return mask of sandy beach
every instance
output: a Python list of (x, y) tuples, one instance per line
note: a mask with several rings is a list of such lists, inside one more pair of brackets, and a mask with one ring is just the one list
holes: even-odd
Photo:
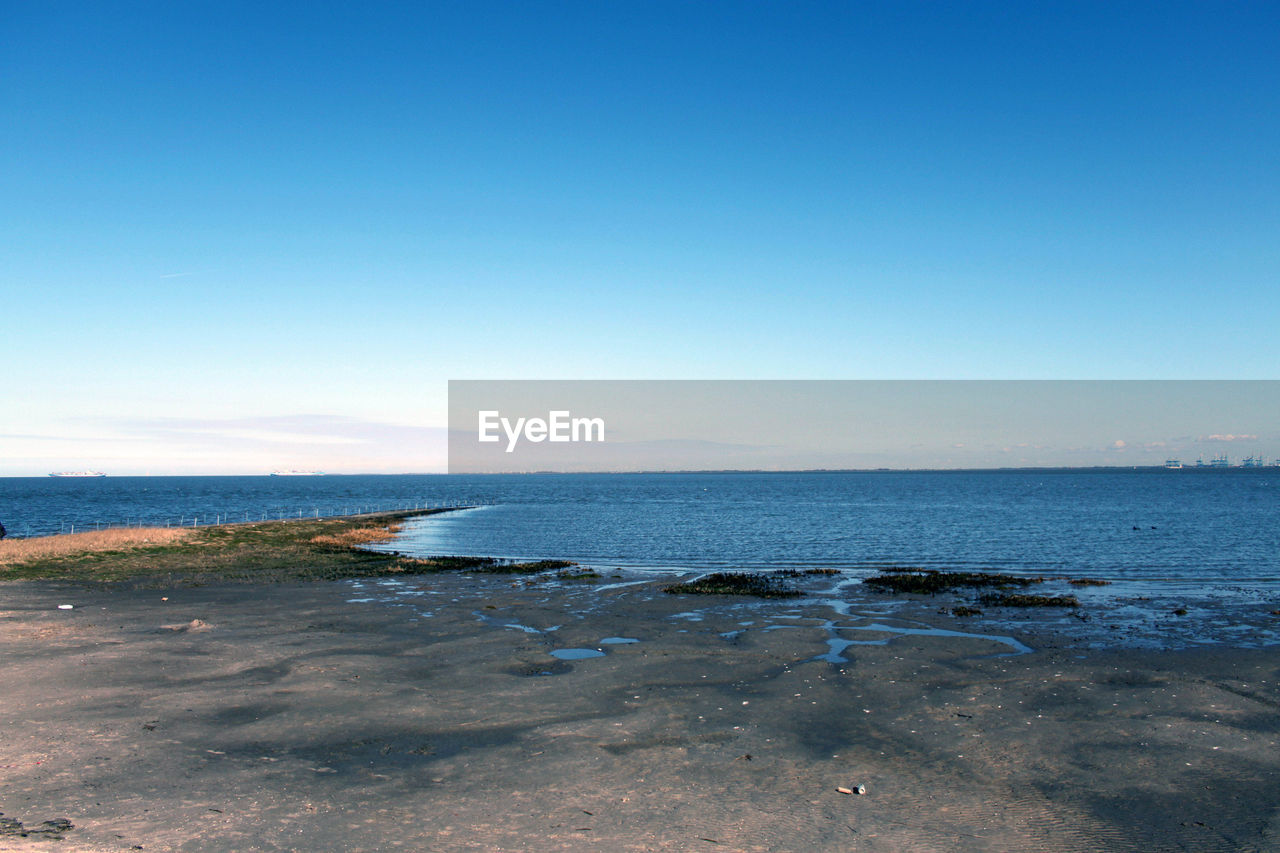
[[(1280, 649), (1217, 649), (1173, 652), (1083, 650), (1028, 620), (1008, 639), (892, 633), (891, 628), (957, 625), (926, 597), (886, 610), (883, 596), (850, 594), (847, 616), (819, 602), (665, 595), (654, 582), (587, 584), (480, 575), (437, 574), (368, 580), (144, 589), (31, 581), (0, 584), (0, 647), (4, 684), (0, 713), (0, 803), (6, 848), (73, 850), (1198, 850), (1280, 850)], [(850, 640), (843, 663), (828, 662), (834, 639)]]

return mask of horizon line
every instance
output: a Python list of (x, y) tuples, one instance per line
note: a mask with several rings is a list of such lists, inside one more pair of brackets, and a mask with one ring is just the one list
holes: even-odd
[[(493, 476), (578, 475), (709, 474), (890, 473), (934, 473), (957, 472), (1137, 470), (1219, 471), (1280, 469), (1280, 461), (1263, 465), (1247, 466), (1239, 464), (1224, 466), (1190, 464), (1174, 467), (1163, 465), (1088, 465), (1082, 466), (1042, 465), (962, 467), (933, 467), (811, 468), (782, 469), (748, 468), (581, 470), (555, 470), (464, 472), (435, 471), (421, 472), (325, 472), (315, 477), (383, 476)], [(272, 473), (167, 473), (163, 474), (137, 473), (105, 474), (85, 479), (96, 480), (112, 478), (215, 477), (273, 477)], [(0, 479), (45, 479), (53, 475), (47, 474), (0, 474)]]

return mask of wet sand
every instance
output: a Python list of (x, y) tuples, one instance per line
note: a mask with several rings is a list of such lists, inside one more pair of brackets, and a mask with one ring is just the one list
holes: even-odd
[[(1164, 652), (1082, 649), (1029, 613), (1008, 640), (876, 631), (932, 625), (981, 634), (984, 622), (946, 617), (928, 599), (889, 608), (881, 598), (850, 593), (847, 617), (822, 604), (664, 595), (652, 583), (606, 589), (480, 576), (432, 575), (402, 580), (135, 590), (29, 582), (0, 584), (0, 813), (30, 829), (57, 818), (72, 822), (60, 841), (0, 833), (0, 849), (119, 850), (1057, 850), (1280, 850), (1280, 648)], [(605, 654), (561, 661), (550, 652), (573, 648)], [(850, 641), (843, 663), (818, 659)], [(866, 795), (839, 793), (861, 784)]]

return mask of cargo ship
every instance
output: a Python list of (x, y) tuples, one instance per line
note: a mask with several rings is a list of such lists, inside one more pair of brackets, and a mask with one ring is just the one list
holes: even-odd
[(269, 475), (273, 477), (290, 476), (322, 476), (324, 472), (318, 471), (309, 471), (286, 470), (282, 471), (274, 471)]
[(48, 475), (52, 477), (65, 478), (106, 477), (104, 472), (82, 471), (77, 472), (53, 472)]

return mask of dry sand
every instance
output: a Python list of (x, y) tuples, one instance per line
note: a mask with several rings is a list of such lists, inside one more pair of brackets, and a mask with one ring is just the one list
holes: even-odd
[[(1038, 650), (1010, 657), (1011, 646), (987, 639), (824, 630), (832, 611), (820, 605), (668, 596), (645, 584), (600, 591), (570, 584), (529, 586), (507, 578), (436, 575), (396, 581), (154, 590), (94, 589), (39, 582), (0, 584), (0, 813), (30, 829), (57, 818), (71, 821), (61, 840), (0, 834), (0, 849), (79, 850), (1027, 850), (1280, 850), (1280, 649), (1171, 652), (1081, 651), (1059, 641), (1038, 643), (1034, 618), (1016, 638)], [(858, 624), (953, 624), (925, 600), (912, 611), (876, 615)], [(816, 660), (833, 637), (886, 643), (851, 646), (845, 665)], [(552, 649), (604, 650), (601, 657), (558, 661)], [(877, 599), (853, 602), (852, 613), (877, 611)], [(865, 784), (862, 797), (837, 791)], [(602, 645), (611, 636), (639, 642)]]

